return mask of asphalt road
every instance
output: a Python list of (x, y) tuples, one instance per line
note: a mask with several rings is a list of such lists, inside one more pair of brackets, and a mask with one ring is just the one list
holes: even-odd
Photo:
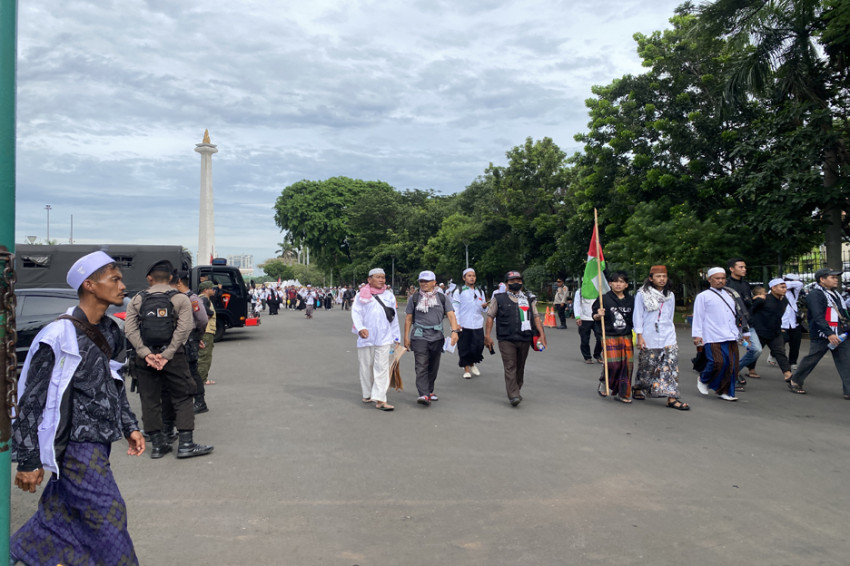
[[(207, 400), (212, 412), (197, 417), (196, 440), (217, 447), (213, 455), (189, 460), (132, 458), (116, 443), (111, 462), (128, 507), (130, 532), (143, 565), (451, 565), (792, 565), (846, 565), (850, 560), (848, 492), (850, 403), (842, 399), (839, 378), (828, 356), (806, 383), (808, 396), (791, 395), (783, 388), (781, 372), (761, 361), (762, 380), (753, 380), (737, 404), (698, 395), (695, 373), (683, 362), (682, 393), (693, 409), (685, 413), (665, 408), (663, 399), (625, 404), (597, 397), (596, 386), (601, 366), (582, 364), (574, 321), (568, 330), (548, 329), (549, 349), (529, 356), (522, 405), (510, 408), (505, 393), (500, 356), (485, 355), (481, 377), (463, 380), (454, 354), (445, 354), (437, 384), (440, 400), (427, 409), (416, 404), (412, 354), (403, 359), (404, 390), (388, 395), (397, 410), (388, 414), (361, 403), (355, 343), (348, 314), (337, 309), (306, 320), (300, 311), (263, 318), (261, 327), (233, 330), (216, 346)], [(19, 527), (35, 510), (37, 496), (12, 490), (12, 529)], [(685, 359), (694, 351), (686, 328), (678, 335)], [(140, 417), (137, 395), (130, 402)]]

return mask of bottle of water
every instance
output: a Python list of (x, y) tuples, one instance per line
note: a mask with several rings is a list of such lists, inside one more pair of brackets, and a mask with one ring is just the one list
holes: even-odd
[(836, 347), (848, 339), (848, 332), (846, 332), (842, 334), (838, 336), (840, 342), (837, 344), (830, 343), (827, 347), (831, 350), (835, 350)]
[(545, 350), (545, 346), (543, 344), (542, 340), (540, 340), (538, 339), (536, 343), (536, 350), (540, 352), (544, 351)]

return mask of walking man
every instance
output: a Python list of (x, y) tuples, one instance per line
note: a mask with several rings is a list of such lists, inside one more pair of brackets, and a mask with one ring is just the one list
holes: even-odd
[(122, 305), (125, 287), (119, 266), (106, 254), (98, 250), (77, 260), (67, 274), (67, 283), (78, 292), (79, 303), (60, 318), (44, 327), (34, 339), (24, 363), (18, 388), (18, 414), (12, 425), (13, 455), (18, 464), (14, 482), (19, 489), (33, 493), (43, 481), (45, 470), (54, 472), (43, 492), (35, 515), (13, 534), (10, 541), (11, 563), (40, 564), (139, 564), (127, 528), (127, 510), (109, 464), (110, 445), (124, 436), (129, 442), (128, 455), (140, 456), (145, 450), (145, 442), (128, 402), (122, 376), (118, 373), (125, 358), (124, 336), (114, 320), (104, 315), (109, 305)]
[(362, 394), (362, 401), (366, 403), (375, 402), (378, 410), (391, 411), (395, 408), (387, 403), (387, 392), (390, 383), (389, 368), (389, 356), (392, 345), (401, 342), (394, 294), (386, 285), (385, 272), (380, 268), (374, 268), (369, 272), (367, 285), (361, 289), (352, 306), (351, 312), (353, 331), (358, 335), (357, 346)]
[(163, 385), (168, 388), (175, 413), (175, 419), (179, 440), (177, 458), (186, 458), (210, 454), (214, 447), (196, 444), (193, 439), (194, 421), (193, 400), (196, 390), (189, 368), (184, 345), (193, 327), (192, 307), (188, 297), (171, 288), (169, 284), (172, 277), (173, 267), (170, 261), (164, 260), (151, 265), (147, 273), (149, 288), (133, 297), (127, 309), (125, 328), (127, 338), (135, 349), (134, 372), (138, 379), (144, 426), (152, 441), (151, 459), (159, 459), (173, 449), (163, 433), (161, 396)]
[(806, 299), (811, 340), (808, 355), (802, 359), (796, 372), (786, 381), (789, 389), (796, 394), (805, 394), (803, 387), (806, 379), (827, 351), (832, 350), (833, 360), (842, 382), (844, 400), (850, 400), (850, 343), (847, 339), (847, 334), (850, 329), (848, 310), (838, 292), (840, 271), (833, 271), (829, 269), (820, 269), (815, 274), (815, 285), (807, 295)]
[(414, 352), (416, 383), (419, 397), (416, 402), (427, 407), (433, 401), (438, 401), (438, 396), (433, 392), (445, 341), (443, 330), (443, 317), (448, 318), (451, 326), (450, 344), (453, 346), (457, 343), (460, 330), (451, 301), (443, 293), (436, 290), (436, 277), (432, 271), (422, 271), (419, 275), (419, 290), (413, 294), (407, 304), (405, 314), (404, 347)]
[[(574, 303), (575, 307), (576, 322), (580, 336), (580, 350), (586, 364), (594, 364), (594, 359), (599, 363), (603, 363), (602, 358), (602, 350), (601, 327), (593, 320), (593, 306), (595, 299), (587, 299), (582, 297), (580, 287), (576, 292), (577, 299)], [(595, 335), (596, 343), (591, 358), (590, 341), (591, 332)]]
[(539, 335), (538, 339), (546, 348), (546, 339), (543, 327), (538, 315), (535, 296), (522, 291), (522, 275), (517, 271), (511, 271), (506, 274), (507, 292), (495, 295), (491, 301), (487, 313), (487, 320), (484, 333), (485, 346), (492, 347), (493, 343), (491, 333), (495, 320), (497, 328), (497, 337), (504, 368), (504, 375), (508, 399), (513, 407), (518, 406), (522, 400), (521, 391), (524, 381), (524, 369), (529, 350), (535, 337), (534, 328)]
[(559, 329), (567, 329), (566, 320), (566, 310), (568, 301), (570, 297), (569, 292), (562, 279), (557, 279), (557, 289), (554, 298), (553, 303), (556, 308), (560, 322)]
[[(744, 279), (747, 273), (746, 261), (742, 258), (732, 258), (727, 263), (730, 275), (727, 284), (727, 290), (734, 291), (733, 295), (739, 303), (739, 307), (743, 305), (742, 311), (745, 319), (745, 323), (749, 324), (753, 302), (752, 290), (749, 282)], [(762, 351), (762, 345), (757, 334), (753, 333), (748, 341), (744, 357), (740, 359), (740, 368), (747, 367), (747, 377), (739, 376), (737, 381), (742, 385), (746, 385), (748, 377), (756, 379), (761, 377), (755, 370), (755, 363)]]
[[(789, 360), (785, 353), (785, 341), (782, 331), (782, 321), (789, 303), (786, 297), (787, 289), (786, 283), (781, 277), (769, 281), (770, 292), (764, 296), (754, 296), (752, 308), (751, 325), (760, 342), (770, 349), (771, 354), (782, 371), (787, 381), (791, 375), (791, 369)], [(753, 360), (754, 367), (757, 360)]]
[(714, 267), (709, 270), (707, 275), (710, 288), (700, 293), (695, 300), (692, 335), (695, 346), (704, 348), (708, 362), (698, 378), (698, 388), (701, 394), (708, 395), (710, 389), (714, 390), (722, 399), (729, 401), (737, 401), (735, 394), (735, 377), (738, 373), (739, 360), (738, 343), (742, 335), (745, 339), (751, 336), (744, 314), (730, 291), (726, 286), (726, 276), (724, 268)]
[(458, 365), (464, 369), (463, 379), (471, 379), (472, 375), (480, 376), (480, 371), (476, 365), (483, 360), (484, 336), (484, 321), (483, 314), (487, 307), (485, 292), (475, 287), (477, 278), (474, 268), (465, 268), (462, 276), (464, 285), (450, 293), (453, 308), (457, 314), (457, 319), (462, 331), (459, 337), (457, 349), (459, 358)]

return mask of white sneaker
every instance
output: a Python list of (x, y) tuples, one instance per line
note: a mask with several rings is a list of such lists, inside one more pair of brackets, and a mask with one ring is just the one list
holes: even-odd
[(480, 376), (480, 372), (477, 366), (473, 365), (471, 369), (471, 373), (476, 376)]
[(471, 379), (472, 376), (470, 372), (464, 372), (462, 377), (465, 379)]
[(720, 395), (720, 398), (727, 401), (736, 401), (739, 399), (736, 397), (734, 397), (724, 393)]
[(704, 395), (708, 395), (709, 393), (709, 389), (708, 384), (702, 382), (698, 376), (698, 380), (697, 384), (699, 392)]

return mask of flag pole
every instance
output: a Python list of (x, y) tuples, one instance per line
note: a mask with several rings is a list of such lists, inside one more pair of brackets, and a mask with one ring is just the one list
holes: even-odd
[[(599, 241), (598, 224), (598, 218), (597, 209), (594, 207), (594, 239), (596, 243), (596, 249), (598, 272), (598, 277), (597, 288), (599, 295), (599, 307), (604, 309), (602, 289), (602, 275), (601, 260), (602, 262), (601, 246)], [(603, 370), (605, 382), (605, 387), (604, 396), (608, 396), (610, 391), (609, 386), (609, 372), (607, 364), (607, 352), (604, 316), (601, 321), (603, 348), (602, 347), (603, 359)]]

